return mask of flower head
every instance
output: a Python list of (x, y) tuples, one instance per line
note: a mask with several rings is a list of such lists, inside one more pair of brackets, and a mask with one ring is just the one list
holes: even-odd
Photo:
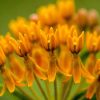
[(69, 50), (73, 53), (79, 53), (83, 47), (84, 45), (84, 32), (82, 32), (79, 36), (78, 34), (76, 30), (76, 29), (72, 31), (69, 35), (67, 39), (67, 45)]

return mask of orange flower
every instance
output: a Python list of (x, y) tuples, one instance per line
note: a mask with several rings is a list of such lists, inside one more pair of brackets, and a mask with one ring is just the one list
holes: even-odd
[(26, 56), (28, 52), (29, 53), (31, 49), (31, 43), (28, 38), (27, 35), (27, 34), (22, 35), (20, 32), (19, 36), (19, 40), (15, 40), (14, 38), (10, 37), (9, 42), (15, 51), (19, 56)]
[(69, 34), (69, 30), (68, 25), (64, 24), (66, 25), (58, 25), (56, 29), (56, 32), (54, 32), (58, 35), (56, 35), (58, 40), (60, 44), (66, 44), (66, 39)]
[(13, 48), (11, 46), (8, 42), (8, 38), (10, 38), (10, 36), (8, 32), (5, 37), (1, 36), (0, 37), (0, 44), (5, 54), (7, 55), (13, 52)]
[(57, 12), (57, 9), (55, 5), (51, 4), (51, 5), (46, 6), (48, 7), (42, 7), (38, 10), (37, 14), (38, 12), (39, 19), (42, 24), (45, 25), (51, 26), (57, 24), (59, 20), (59, 16)]
[(83, 33), (78, 36), (78, 34), (76, 30), (73, 30), (71, 34), (68, 36), (67, 40), (67, 44), (68, 48), (71, 52), (72, 53), (71, 58), (71, 59), (70, 63), (71, 61), (70, 68), (71, 66), (69, 74), (70, 73), (72, 75), (73, 75), (74, 82), (76, 83), (80, 83), (81, 76), (85, 77), (88, 81), (92, 80), (93, 78), (91, 74), (85, 69), (79, 56), (79, 53), (83, 47), (84, 43), (84, 33), (82, 32)]
[(16, 21), (14, 20), (13, 20), (9, 23), (9, 27), (13, 34), (17, 37), (19, 36), (19, 32), (22, 33), (26, 33), (25, 27), (27, 24), (25, 23), (27, 23), (26, 19), (22, 17), (18, 17)]
[(59, 0), (57, 4), (58, 8), (58, 11), (62, 17), (67, 19), (71, 18), (74, 14), (75, 11), (74, 0), (60, 0), (60, 2)]
[(40, 33), (39, 39), (40, 45), (48, 51), (51, 50), (53, 50), (59, 46), (59, 41), (58, 41), (56, 32), (53, 31), (55, 30), (51, 27), (49, 30), (49, 33), (44, 32), (46, 31), (41, 30)]
[(83, 48), (84, 44), (84, 32), (82, 32), (78, 37), (78, 34), (75, 28), (70, 35), (69, 33), (69, 35), (67, 39), (67, 45), (69, 49), (72, 53), (79, 53), (82, 48)]
[[(92, 33), (88, 32), (86, 35), (86, 45), (89, 52), (93, 52), (94, 53), (100, 50), (100, 37), (96, 32)], [(92, 42), (91, 43), (91, 41), (92, 41)]]

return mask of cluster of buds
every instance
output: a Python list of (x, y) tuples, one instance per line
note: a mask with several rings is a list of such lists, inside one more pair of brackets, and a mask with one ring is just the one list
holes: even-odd
[[(41, 7), (37, 12), (37, 13), (31, 15), (27, 21), (25, 18), (20, 17), (16, 20), (12, 20), (10, 24), (9, 25), (10, 31), (11, 31), (13, 36), (12, 37), (10, 32), (9, 34), (8, 32), (6, 36), (0, 36), (0, 70), (4, 81), (4, 85), (0, 94), (1, 96), (4, 93), (6, 88), (11, 92), (15, 91), (15, 86), (26, 86), (31, 87), (36, 77), (37, 77), (43, 80), (47, 80), (52, 83), (55, 79), (58, 73), (59, 73), (64, 76), (67, 81), (72, 77), (74, 81), (75, 84), (81, 82), (82, 77), (86, 79), (86, 81), (92, 84), (93, 85), (89, 87), (86, 97), (88, 98), (92, 98), (93, 94), (96, 93), (98, 98), (100, 97), (98, 93), (99, 90), (99, 94), (100, 92), (100, 88), (97, 91), (97, 87), (100, 87), (100, 62), (96, 57), (96, 55), (100, 50), (100, 34), (99, 28), (97, 28), (97, 25), (99, 25), (97, 11), (93, 10), (88, 13), (86, 9), (80, 9), (76, 14), (75, 9), (74, 0), (62, 0), (60, 1), (59, 1), (55, 4), (51, 4), (47, 6)], [(83, 63), (81, 58), (80, 57), (81, 50), (85, 48), (89, 52), (89, 56), (86, 62), (86, 64)], [(96, 27), (92, 31), (87, 28), (83, 31), (80, 29), (85, 29), (82, 27), (87, 27), (89, 26), (91, 28)], [(86, 48), (84, 45), (86, 42)], [(98, 86), (95, 86), (97, 82)], [(91, 88), (95, 89), (91, 91)]]

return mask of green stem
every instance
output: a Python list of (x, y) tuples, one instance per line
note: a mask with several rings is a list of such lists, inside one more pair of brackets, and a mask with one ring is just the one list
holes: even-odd
[(49, 82), (47, 81), (45, 81), (45, 83), (48, 95), (48, 99), (51, 100), (51, 95), (49, 86)]
[(68, 100), (69, 94), (70, 96), (71, 89), (73, 85), (73, 80), (72, 78), (69, 82), (68, 87), (67, 87), (63, 96), (63, 99), (61, 100)]
[(19, 91), (20, 90), (29, 100), (34, 100), (29, 94), (20, 87), (17, 87)]
[(55, 96), (55, 100), (58, 100), (57, 88), (57, 79), (55, 79), (54, 84), (54, 88)]
[(45, 100), (49, 100), (48, 99), (40, 83), (36, 76), (34, 75), (36, 82), (39, 88), (45, 99)]
[(33, 89), (32, 87), (29, 87), (30, 90), (37, 100), (42, 100), (40, 98)]

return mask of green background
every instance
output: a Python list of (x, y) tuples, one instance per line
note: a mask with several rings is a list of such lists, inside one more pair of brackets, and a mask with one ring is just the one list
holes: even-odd
[[(49, 3), (53, 3), (57, 0), (0, 0), (0, 34), (6, 34), (7, 31), (8, 33), (8, 23), (9, 23), (11, 19), (15, 19), (19, 16), (24, 16), (22, 17), (28, 18), (30, 14), (34, 13), (38, 7), (42, 6), (40, 5), (45, 5)], [(79, 8), (84, 8), (84, 7), (88, 9), (97, 9), (98, 12), (100, 12), (100, 0), (75, 0), (76, 6), (76, 11)], [(0, 100), (18, 100), (20, 99), (14, 95), (17, 93), (13, 94), (9, 94), (9, 92), (6, 92), (1, 98), (0, 96)], [(21, 98), (20, 100), (24, 100), (24, 97), (23, 99)], [(28, 93), (28, 90), (27, 91)]]
[[(57, 0), (0, 0), (0, 33), (5, 34), (8, 30), (8, 24), (12, 18), (13, 19), (14, 19), (18, 17), (19, 16), (23, 16), (27, 18), (28, 18), (29, 15), (36, 11), (37, 8), (42, 5), (45, 5), (50, 2), (51, 3), (55, 2)], [(97, 9), (98, 12), (100, 12), (100, 0), (75, 0), (76, 6), (76, 8), (80, 8), (84, 7), (88, 9)]]

